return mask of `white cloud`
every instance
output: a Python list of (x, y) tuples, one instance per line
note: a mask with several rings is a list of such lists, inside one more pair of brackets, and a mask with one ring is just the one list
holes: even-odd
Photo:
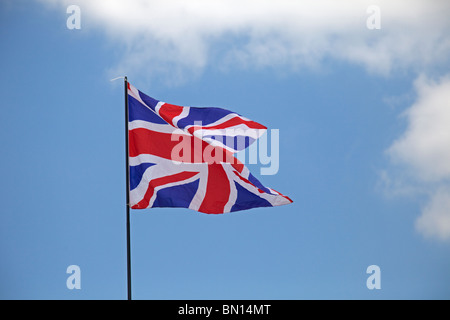
[(415, 85), (418, 96), (417, 100), (404, 114), (408, 122), (408, 127), (403, 136), (396, 140), (390, 148), (388, 152), (397, 163), (403, 163), (410, 167), (416, 176), (425, 181), (439, 181), (450, 178), (450, 78), (445, 78), (437, 83), (426, 79), (422, 76), (417, 80)]
[[(401, 137), (395, 141), (387, 151), (393, 163), (405, 169), (406, 176), (389, 178), (384, 171), (382, 177), (384, 182), (388, 181), (391, 187), (395, 185), (406, 192), (414, 191), (429, 194), (430, 198), (427, 206), (422, 210), (422, 214), (416, 222), (417, 230), (425, 235), (445, 239), (450, 239), (450, 77), (445, 77), (436, 82), (421, 76), (415, 83), (417, 95), (416, 101), (403, 115), (407, 121), (407, 128)], [(401, 189), (396, 193), (402, 193)]]
[(419, 232), (428, 237), (434, 237), (443, 240), (450, 240), (450, 189), (440, 189), (434, 193), (428, 205), (424, 209), (421, 216), (416, 221), (416, 227)]
[[(424, 0), (348, 0), (344, 1), (326, 0), (177, 0), (76, 0), (76, 4), (81, 7), (83, 19), (89, 20), (88, 26), (94, 26), (105, 31), (116, 44), (125, 48), (118, 69), (141, 69), (145, 73), (161, 74), (174, 72), (179, 75), (202, 72), (206, 67), (226, 64), (230, 66), (238, 64), (248, 67), (286, 67), (293, 70), (319, 65), (322, 60), (329, 57), (361, 65), (372, 72), (387, 74), (397, 68), (423, 68), (447, 59), (450, 52), (450, 20), (447, 15), (450, 10), (450, 2), (445, 0), (428, 1)], [(368, 30), (365, 24), (370, 15), (366, 10), (371, 5), (379, 5), (381, 12), (381, 30)], [(53, 5), (67, 6), (75, 2), (71, 0), (38, 0)]]

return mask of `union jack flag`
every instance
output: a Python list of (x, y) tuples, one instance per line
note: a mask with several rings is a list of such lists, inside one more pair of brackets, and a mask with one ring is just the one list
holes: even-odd
[(130, 208), (137, 209), (164, 207), (175, 207), (186, 208), (209, 214), (219, 214), (260, 207), (269, 207), (293, 203), (289, 198), (274, 190), (263, 186), (235, 156), (237, 152), (246, 148), (263, 134), (267, 128), (236, 113), (220, 108), (202, 108), (177, 106), (156, 100), (144, 94), (128, 83), (128, 114), (129, 162)]

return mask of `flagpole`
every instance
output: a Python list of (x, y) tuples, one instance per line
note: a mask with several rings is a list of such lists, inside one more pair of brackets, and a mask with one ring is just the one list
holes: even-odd
[(130, 234), (130, 224), (129, 187), (129, 152), (128, 129), (129, 116), (128, 107), (128, 83), (126, 75), (124, 78), (125, 106), (125, 146), (126, 168), (126, 216), (127, 238), (127, 299), (130, 300), (132, 299), (131, 290), (131, 257)]

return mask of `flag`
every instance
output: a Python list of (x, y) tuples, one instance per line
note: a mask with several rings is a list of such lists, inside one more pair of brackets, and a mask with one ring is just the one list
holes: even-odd
[(293, 203), (289, 198), (274, 190), (263, 186), (249, 171), (245, 165), (236, 158), (235, 154), (251, 145), (265, 132), (267, 128), (236, 113), (220, 108), (208, 108), (186, 107), (169, 104), (149, 97), (128, 83), (128, 105), (129, 173), (129, 190), (130, 208), (135, 209), (166, 207), (175, 207), (186, 208), (209, 214), (219, 214), (260, 207), (270, 207)]

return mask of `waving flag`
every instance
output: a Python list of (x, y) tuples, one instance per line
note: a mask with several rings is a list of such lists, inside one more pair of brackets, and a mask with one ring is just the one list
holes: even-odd
[(236, 113), (220, 108), (201, 108), (177, 106), (156, 100), (144, 94), (128, 83), (129, 122), (128, 126), (129, 144), (129, 166), (130, 186), (129, 195), (131, 209), (139, 209), (161, 207), (176, 207), (187, 208), (204, 213), (217, 214), (249, 209), (259, 207), (270, 207), (292, 203), (289, 198), (274, 190), (263, 186), (235, 156), (237, 152), (246, 148), (263, 134), (267, 128)]

